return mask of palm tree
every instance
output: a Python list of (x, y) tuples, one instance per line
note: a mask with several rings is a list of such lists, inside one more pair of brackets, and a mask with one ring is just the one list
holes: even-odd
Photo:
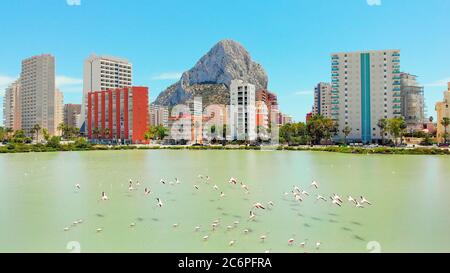
[(382, 140), (382, 145), (384, 145), (384, 136), (386, 132), (388, 123), (386, 119), (380, 119), (377, 124), (377, 125), (380, 129), (380, 132)]
[(345, 126), (345, 127), (342, 132), (344, 133), (344, 142), (346, 146), (347, 144), (347, 138), (349, 134), (350, 134), (352, 130), (349, 126)]
[(444, 141), (446, 145), (447, 143), (448, 134), (447, 132), (447, 128), (450, 124), (450, 118), (446, 117), (444, 117), (441, 122), (441, 125), (444, 126)]
[(57, 128), (57, 131), (58, 129), (61, 133), (61, 135), (65, 137), (66, 136), (67, 126), (66, 124), (62, 123), (60, 123)]
[(31, 130), (32, 132), (30, 133), (34, 134), (32, 133), (36, 133), (36, 142), (40, 141), (39, 140), (39, 133), (41, 129), (41, 126), (39, 124), (35, 124), (32, 128)]

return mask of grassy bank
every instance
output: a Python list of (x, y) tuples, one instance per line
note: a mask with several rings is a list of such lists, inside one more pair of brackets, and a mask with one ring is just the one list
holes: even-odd
[[(116, 146), (94, 145), (86, 143), (71, 143), (73, 144), (59, 145), (47, 145), (37, 144), (33, 145), (21, 144), (10, 144), (0, 147), (0, 153), (19, 153), (42, 152), (57, 152), (80, 151), (94, 151), (117, 150), (156, 150), (160, 149), (175, 150), (261, 150), (261, 147), (245, 146), (132, 146)], [(324, 146), (312, 147), (307, 147), (303, 146), (297, 147), (289, 147), (281, 146), (276, 148), (276, 150), (293, 151), (313, 151), (332, 152), (354, 154), (390, 154), (429, 155), (450, 155), (449, 149), (427, 148), (415, 148), (411, 149), (384, 147), (373, 148), (351, 147)]]

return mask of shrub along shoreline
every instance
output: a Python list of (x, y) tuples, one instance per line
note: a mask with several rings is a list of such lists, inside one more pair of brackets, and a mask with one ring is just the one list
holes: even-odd
[[(81, 151), (106, 151), (110, 150), (114, 151), (121, 150), (264, 150), (268, 148), (257, 146), (135, 146), (131, 145), (127, 146), (117, 146), (93, 145), (86, 142), (77, 142), (68, 144), (45, 145), (41, 144), (22, 144), (12, 143), (4, 146), (0, 146), (0, 153), (20, 153), (43, 152), (58, 152)], [(290, 146), (280, 146), (275, 149), (281, 151), (311, 151), (330, 152), (352, 154), (388, 154), (417, 155), (450, 155), (450, 149), (430, 148), (401, 148), (383, 147), (371, 148), (335, 146), (317, 146), (313, 147), (303, 146), (294, 147)]]

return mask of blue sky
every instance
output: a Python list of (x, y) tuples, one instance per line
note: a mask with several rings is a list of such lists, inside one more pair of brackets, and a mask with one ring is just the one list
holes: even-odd
[(441, 100), (446, 81), (450, 81), (450, 1), (446, 0), (236, 0), (219, 1), (207, 0), (40, 0), (10, 0), (1, 2), (0, 31), (0, 95), (3, 95), (5, 86), (19, 75), (21, 59), (43, 53), (53, 54), (56, 58), (58, 85), (65, 95), (65, 103), (77, 103), (81, 101), (83, 60), (92, 53), (119, 56), (129, 59), (134, 64), (134, 84), (150, 86), (152, 101), (163, 90), (176, 80), (180, 73), (192, 67), (200, 57), (221, 39), (233, 39), (244, 45), (255, 60), (263, 65), (269, 76), (269, 88), (278, 94), (282, 111), (293, 116), (298, 121), (304, 120), (306, 112), (310, 111), (313, 99), (313, 86), (319, 81), (330, 81), (330, 52), (378, 49), (400, 49), (402, 53), (402, 70), (418, 75), (421, 83), (425, 85), (428, 115), (435, 115), (434, 106), (436, 101)]

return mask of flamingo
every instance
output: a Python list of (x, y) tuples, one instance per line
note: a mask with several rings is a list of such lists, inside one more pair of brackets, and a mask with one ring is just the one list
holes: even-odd
[(249, 191), (248, 186), (244, 184), (241, 182), (240, 182), (242, 190), (243, 188), (248, 194)]
[(76, 184), (75, 186), (79, 191), (81, 188), (80, 184)]
[(357, 200), (355, 206), (357, 208), (364, 208), (364, 207), (361, 203), (360, 204)]
[(261, 235), (263, 236), (260, 236), (261, 241), (264, 242), (266, 240), (267, 236), (265, 235)]
[(256, 216), (252, 210), (250, 210), (250, 213), (249, 220), (254, 220)]
[(260, 203), (258, 202), (254, 204), (253, 203), (253, 207), (257, 209), (265, 209), (265, 207)]
[(309, 196), (309, 193), (304, 190), (302, 190), (301, 194), (307, 196)]
[(325, 203), (327, 201), (326, 198), (318, 194), (316, 198), (317, 202), (319, 200), (323, 200)]
[(167, 183), (162, 179), (161, 178), (160, 183), (165, 184)]
[(65, 231), (69, 231), (70, 228), (69, 227), (65, 227), (64, 230)]
[(196, 226), (195, 229), (195, 231), (199, 231), (200, 230), (200, 226)]
[(225, 193), (223, 192), (221, 192), (220, 196), (221, 198), (225, 197)]
[(360, 197), (361, 199), (361, 204), (365, 204), (372, 205), (367, 199), (362, 196)]
[(229, 243), (229, 246), (233, 246), (235, 243), (234, 239), (233, 241), (232, 239)]
[(135, 227), (136, 224), (134, 223), (132, 223), (129, 225), (131, 229), (132, 228)]
[(308, 240), (309, 239), (305, 239), (304, 241), (300, 243), (300, 247), (304, 248), (305, 247)]
[(342, 199), (339, 195), (333, 194), (333, 199), (334, 199), (340, 202), (341, 203), (343, 203)]
[(304, 201), (303, 200), (299, 194), (296, 194), (295, 196), (295, 200), (300, 202)]
[(151, 194), (151, 190), (147, 188), (145, 188), (144, 191), (144, 195), (146, 195), (146, 196), (150, 194)]
[(271, 200), (270, 202), (269, 200), (268, 205), (273, 206), (274, 206), (274, 204)]
[(203, 240), (206, 241), (208, 240), (209, 236), (207, 235), (203, 237)]
[(194, 188), (198, 190), (199, 190), (199, 186), (198, 185), (194, 185)]
[(175, 178), (175, 182), (176, 184), (180, 184), (180, 180), (179, 182), (178, 178)]
[(288, 240), (288, 244), (291, 245), (293, 244), (295, 240), (292, 238), (291, 238)]
[(163, 207), (163, 204), (160, 198), (156, 198), (157, 202), (157, 204), (159, 207)]
[(96, 231), (97, 233), (102, 232), (103, 229), (101, 228), (97, 228)]
[(315, 187), (317, 190), (319, 186), (317, 182), (316, 181), (312, 181), (311, 186), (311, 187)]
[(332, 203), (340, 207), (342, 206), (338, 199), (335, 199), (331, 197), (330, 198), (332, 201)]
[(214, 185), (213, 188), (214, 190), (218, 190), (219, 189), (217, 185)]
[(180, 225), (177, 223), (176, 223), (172, 225), (174, 226), (172, 227), (176, 228)]
[(237, 184), (237, 180), (235, 178), (231, 177), (229, 181), (230, 184), (236, 185)]
[(320, 250), (319, 249), (322, 243), (320, 242), (316, 242), (316, 250)]
[(105, 192), (102, 192), (101, 196), (101, 200), (104, 201), (110, 200), (109, 199)]
[(357, 202), (352, 196), (348, 196), (348, 201), (355, 204), (355, 206)]

